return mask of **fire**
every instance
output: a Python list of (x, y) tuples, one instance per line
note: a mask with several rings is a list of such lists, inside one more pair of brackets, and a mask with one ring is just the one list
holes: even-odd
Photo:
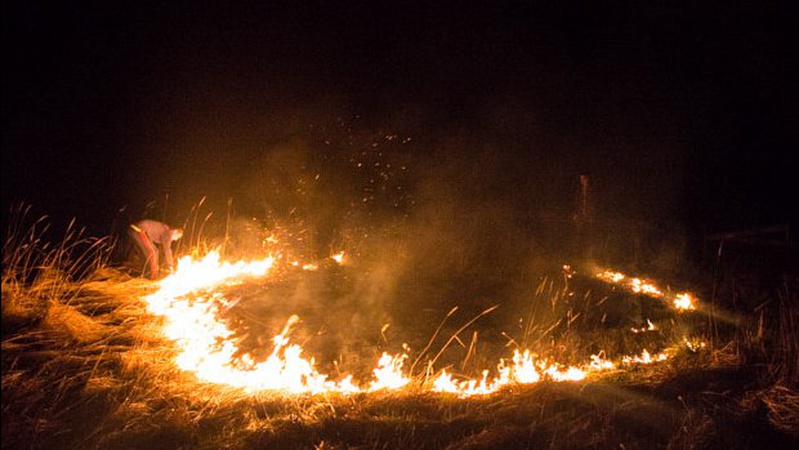
[(489, 370), (484, 370), (480, 379), (468, 379), (461, 381), (456, 381), (451, 374), (445, 370), (434, 380), (432, 391), (437, 392), (444, 392), (457, 394), (464, 397), (469, 396), (490, 394), (512, 384), (526, 385), (536, 383), (546, 379), (556, 382), (573, 381), (580, 381), (586, 378), (589, 373), (614, 369), (615, 365), (598, 355), (593, 355), (591, 363), (583, 367), (577, 367), (571, 366), (565, 367), (541, 358), (528, 350), (521, 352), (516, 349), (510, 362), (501, 359), (497, 367), (497, 376), (489, 381), (488, 376)]
[(681, 310), (687, 311), (696, 309), (693, 298), (690, 294), (686, 293), (677, 294), (673, 301), (673, 304), (676, 309)]
[[(233, 331), (219, 318), (236, 303), (223, 297), (221, 288), (268, 276), (276, 261), (273, 256), (247, 262), (222, 262), (218, 252), (213, 251), (201, 258), (185, 257), (179, 259), (176, 271), (158, 282), (157, 291), (145, 297), (148, 312), (163, 317), (163, 333), (177, 345), (175, 364), (182, 369), (194, 373), (198, 380), (241, 388), (247, 392), (273, 390), (291, 393), (321, 393), (328, 392), (353, 393), (403, 389), (413, 382), (411, 376), (402, 370), (409, 351), (395, 355), (384, 352), (372, 372), (374, 378), (366, 385), (357, 384), (347, 373), (338, 381), (329, 380), (328, 376), (317, 371), (314, 358), (304, 356), (302, 347), (290, 342), (289, 335), (299, 321), (299, 317), (291, 315), (282, 331), (272, 339), (273, 350), (265, 360), (257, 361), (249, 354), (241, 355)], [(526, 350), (515, 350), (510, 359), (500, 359), (492, 378), (489, 370), (483, 370), (479, 378), (457, 377), (445, 370), (423, 387), (434, 392), (443, 392), (466, 396), (491, 394), (511, 385), (526, 385), (546, 380), (557, 382), (585, 380), (592, 373), (616, 369), (616, 365), (604, 358), (604, 353), (591, 356), (590, 361), (580, 366), (565, 366)], [(652, 356), (645, 350), (640, 356), (624, 357), (622, 363), (652, 363), (667, 358), (662, 354)], [(620, 281), (625, 279), (624, 275), (609, 273), (600, 277)], [(340, 252), (331, 258), (342, 264), (346, 253)], [(310, 265), (292, 261), (290, 265), (308, 270)], [(684, 302), (691, 297), (678, 297)]]
[(612, 370), (616, 368), (615, 364), (610, 361), (606, 360), (603, 352), (597, 355), (593, 355), (590, 357), (591, 361), (589, 365), (590, 371), (597, 371)]
[(265, 361), (256, 363), (248, 354), (236, 359), (237, 345), (231, 338), (233, 332), (217, 318), (219, 311), (230, 303), (213, 289), (221, 286), (238, 284), (249, 278), (265, 276), (275, 263), (274, 257), (248, 262), (240, 261), (234, 264), (221, 262), (218, 252), (211, 252), (198, 261), (187, 256), (179, 259), (177, 271), (159, 282), (159, 290), (145, 298), (149, 312), (165, 317), (164, 334), (176, 342), (179, 352), (174, 361), (181, 369), (195, 373), (198, 378), (204, 381), (240, 387), (249, 391), (265, 389), (285, 390), (292, 393), (333, 391), (350, 392), (354, 391), (351, 379), (347, 378), (338, 383), (332, 382), (314, 369), (314, 360), (303, 358), (301, 347), (289, 343), (288, 334), (299, 318), (292, 316), (281, 333), (273, 338), (274, 350)]
[(659, 362), (668, 359), (668, 355), (664, 353), (659, 353), (655, 355), (650, 354), (645, 348), (639, 356), (624, 356), (622, 359), (622, 363), (626, 365), (633, 364), (651, 364), (655, 362)]
[(624, 274), (608, 270), (608, 271), (601, 272), (597, 274), (597, 277), (606, 281), (616, 284), (626, 278)]
[(638, 278), (631, 278), (631, 288), (633, 292), (638, 293), (643, 293), (655, 297), (660, 297), (664, 294), (657, 287), (649, 282), (642, 280)]
[(658, 330), (655, 324), (649, 319), (647, 319), (647, 325), (646, 327), (638, 328), (631, 328), (632, 333), (639, 333)]
[(378, 362), (378, 367), (374, 369), (375, 380), (370, 385), (369, 390), (374, 391), (384, 389), (398, 389), (408, 384), (411, 380), (403, 374), (401, 370), (405, 360), (407, 359), (408, 355), (404, 354), (396, 356), (392, 356), (384, 352)]
[(683, 342), (686, 348), (692, 352), (696, 352), (706, 347), (707, 343), (701, 340), (696, 338), (692, 338), (684, 337)]
[(345, 262), (345, 253), (344, 251), (340, 251), (340, 252), (331, 256), (331, 257), (334, 261), (340, 265), (343, 265)]
[(673, 295), (667, 294), (652, 281), (636, 277), (629, 277), (622, 273), (610, 270), (606, 270), (596, 274), (596, 277), (608, 283), (622, 287), (636, 294), (643, 294), (655, 298), (666, 300), (673, 308), (679, 312), (690, 311), (696, 309), (696, 302), (694, 297), (690, 294), (686, 292)]

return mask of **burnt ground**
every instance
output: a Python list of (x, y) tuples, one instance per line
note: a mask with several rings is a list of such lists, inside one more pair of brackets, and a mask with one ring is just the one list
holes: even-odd
[[(467, 374), (507, 354), (508, 347), (524, 343), (558, 358), (577, 358), (615, 342), (614, 351), (670, 346), (685, 329), (708, 343), (703, 349), (680, 349), (666, 362), (598, 374), (583, 381), (515, 386), (485, 397), (462, 398), (422, 391), (423, 375), (414, 372), (414, 385), (401, 391), (350, 395), (286, 395), (269, 391), (250, 396), (238, 391), (200, 383), (173, 365), (174, 346), (158, 334), (159, 319), (147, 314), (141, 297), (154, 289), (152, 283), (112, 269), (101, 269), (85, 280), (72, 282), (53, 274), (27, 286), (3, 282), (2, 399), (2, 448), (431, 448), (791, 448), (799, 436), (799, 399), (796, 389), (795, 327), (786, 318), (796, 317), (796, 290), (788, 290), (750, 320), (709, 322), (706, 316), (675, 318), (660, 310), (654, 321), (672, 325), (644, 338), (624, 331), (642, 319), (626, 309), (643, 310), (642, 301), (586, 281), (582, 287), (575, 281), (566, 290), (560, 281), (545, 277), (522, 308), (526, 322), (498, 338), (489, 335), (500, 319), (476, 324), (481, 336), (471, 354), (455, 342), (435, 365), (455, 367)], [(371, 337), (347, 340), (329, 330), (346, 322), (356, 332), (355, 316), (329, 307), (315, 313), (311, 304), (294, 303), (296, 313), (308, 315), (292, 338), (308, 347), (308, 353), (319, 357), (320, 373), (341, 364), (350, 372), (364, 371), (372, 355), (399, 345), (376, 327)], [(276, 284), (233, 288), (228, 294), (244, 297), (228, 317), (248, 340), (271, 333), (282, 324), (281, 309), (263, 298), (307, 294), (321, 295), (334, 303), (348, 297), (346, 274), (321, 270), (303, 281), (289, 276)], [(434, 347), (437, 352), (457, 328), (474, 316), (469, 313), (446, 320)], [(434, 332), (421, 321), (413, 350)], [(631, 300), (615, 312), (606, 310), (616, 300)], [(326, 336), (335, 336), (340, 340), (324, 344)], [(447, 311), (442, 309), (436, 320), (441, 323)], [(469, 327), (462, 340), (474, 335)]]

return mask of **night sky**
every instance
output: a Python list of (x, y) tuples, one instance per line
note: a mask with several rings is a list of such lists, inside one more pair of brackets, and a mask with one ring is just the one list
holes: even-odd
[[(191, 2), (49, 2), (3, 1), (3, 150), (2, 183), (4, 212), (19, 201), (34, 205), (34, 211), (64, 222), (73, 217), (97, 234), (106, 233), (121, 207), (136, 215), (156, 201), (178, 218), (204, 195), (212, 205), (223, 205), (231, 197), (243, 211), (259, 199), (252, 193), (281, 175), (252, 171), (279, 148), (302, 146), (311, 155), (332, 145), (345, 161), (369, 148), (369, 137), (413, 138), (401, 157), (420, 185), (446, 185), (475, 197), (483, 205), (495, 202), (516, 210), (512, 216), (533, 218), (572, 208), (574, 180), (582, 173), (590, 173), (601, 202), (598, 213), (630, 220), (672, 223), (695, 234), (789, 223), (795, 210), (797, 129), (796, 25), (785, 3), (732, 1), (706, 7), (706, 2), (549, 2), (544, 8), (523, 2), (487, 2), (480, 8), (425, 1), (415, 6), (377, 2), (305, 4), (266, 1), (202, 8)], [(435, 205), (436, 195), (423, 195), (416, 195)], [(441, 202), (452, 202), (452, 194), (439, 196)], [(468, 210), (470, 199), (458, 201)]]

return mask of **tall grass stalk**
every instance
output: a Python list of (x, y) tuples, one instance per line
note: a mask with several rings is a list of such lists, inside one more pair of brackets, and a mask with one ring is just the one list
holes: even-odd
[(85, 228), (78, 228), (75, 219), (71, 220), (66, 229), (64, 237), (56, 247), (48, 240), (51, 227), (48, 217), (44, 216), (31, 222), (27, 219), (31, 208), (20, 206), (12, 211), (12, 216), (3, 247), (3, 269), (2, 278), (4, 294), (7, 289), (24, 289), (37, 292), (36, 298), (57, 299), (67, 292), (71, 285), (108, 265), (113, 245), (110, 237), (87, 237)]

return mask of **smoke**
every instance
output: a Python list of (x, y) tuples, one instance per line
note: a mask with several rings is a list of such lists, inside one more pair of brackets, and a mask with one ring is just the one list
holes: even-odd
[[(439, 117), (418, 105), (401, 105), (388, 113), (354, 114), (355, 107), (340, 99), (328, 99), (300, 108), (279, 108), (267, 115), (235, 116), (191, 139), (193, 148), (212, 148), (231, 135), (239, 146), (222, 164), (209, 157), (181, 156), (180, 178), (193, 180), (170, 195), (169, 211), (190, 211), (188, 220), (174, 214), (176, 222), (194, 224), (183, 245), (221, 246), (229, 259), (260, 257), (276, 250), (290, 260), (317, 265), (316, 271), (287, 268), (276, 280), (238, 294), (247, 299), (237, 306), (246, 313), (252, 347), (280, 331), (292, 313), (304, 320), (294, 336), (329, 362), (372, 365), (377, 349), (397, 351), (404, 342), (417, 349), (423, 347), (442, 319), (456, 305), (460, 309), (442, 331), (442, 336), (493, 305), (501, 306), (474, 326), (497, 336), (512, 325), (544, 275), (586, 256), (575, 237), (575, 218), (580, 192), (580, 175), (589, 174), (594, 259), (631, 263), (649, 261), (657, 268), (673, 267), (683, 245), (668, 246), (663, 239), (680, 243), (680, 230), (666, 225), (650, 228), (637, 225), (649, 216), (658, 225), (670, 209), (678, 179), (653, 187), (637, 169), (666, 157), (619, 163), (600, 142), (596, 151), (580, 136), (570, 143), (529, 105), (495, 99), (465, 115), (461, 122)], [(212, 177), (192, 176), (195, 158)], [(339, 266), (329, 256), (345, 250), (346, 264)]]

